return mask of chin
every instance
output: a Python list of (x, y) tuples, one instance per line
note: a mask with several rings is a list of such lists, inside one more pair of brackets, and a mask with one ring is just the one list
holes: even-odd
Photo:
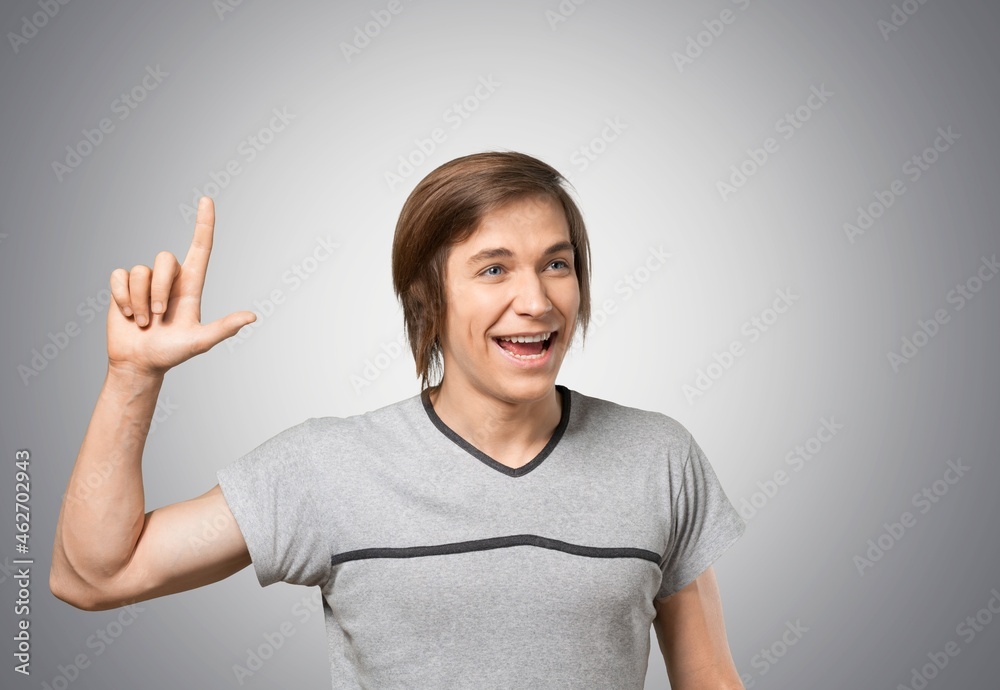
[(498, 397), (512, 403), (529, 403), (543, 399), (553, 391), (555, 383), (555, 376), (533, 376), (531, 377), (511, 377), (497, 381), (493, 387)]

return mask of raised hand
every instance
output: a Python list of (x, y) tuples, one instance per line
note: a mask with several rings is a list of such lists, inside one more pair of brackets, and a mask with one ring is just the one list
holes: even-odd
[(252, 311), (237, 311), (207, 324), (201, 324), (201, 299), (213, 241), (215, 216), (213, 200), (203, 196), (199, 202), (193, 239), (183, 264), (179, 264), (175, 256), (167, 251), (158, 252), (152, 269), (144, 265), (136, 265), (129, 271), (119, 268), (110, 275), (110, 287), (113, 298), (108, 311), (107, 330), (109, 366), (145, 375), (162, 376), (168, 369), (210, 349), (223, 340), (236, 334), (243, 326), (257, 320)]

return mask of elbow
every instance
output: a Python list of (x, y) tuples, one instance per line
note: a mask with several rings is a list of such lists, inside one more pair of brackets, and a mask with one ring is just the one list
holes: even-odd
[(52, 562), (49, 574), (49, 591), (58, 599), (78, 609), (86, 611), (102, 611), (114, 608), (118, 605), (112, 597), (110, 585), (113, 581), (106, 576), (92, 573), (88, 576), (85, 572), (75, 567), (58, 538), (53, 550)]
[(64, 583), (56, 574), (54, 569), (50, 571), (49, 584), (49, 588), (51, 593), (58, 599), (74, 607), (86, 610), (86, 602), (68, 587)]
[(58, 599), (78, 609), (86, 611), (101, 611), (116, 608), (114, 604), (99, 595), (99, 591), (76, 578), (63, 572), (54, 565), (49, 574), (49, 590)]
[(83, 596), (79, 588), (75, 588), (70, 586), (66, 583), (65, 578), (59, 576), (54, 567), (50, 572), (49, 581), (49, 588), (52, 594), (58, 599), (78, 609), (91, 611), (98, 610), (94, 605), (92, 598)]

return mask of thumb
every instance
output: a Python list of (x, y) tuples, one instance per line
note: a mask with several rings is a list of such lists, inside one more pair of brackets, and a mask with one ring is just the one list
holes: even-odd
[(199, 330), (196, 345), (199, 352), (205, 352), (220, 342), (235, 335), (243, 326), (256, 321), (257, 317), (255, 313), (250, 311), (238, 311), (204, 325)]

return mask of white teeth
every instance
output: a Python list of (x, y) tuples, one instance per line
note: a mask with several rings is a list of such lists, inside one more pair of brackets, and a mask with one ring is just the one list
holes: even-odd
[(551, 336), (551, 332), (532, 336), (525, 336), (503, 337), (497, 339), (502, 340), (520, 343), (534, 342), (545, 341)]

